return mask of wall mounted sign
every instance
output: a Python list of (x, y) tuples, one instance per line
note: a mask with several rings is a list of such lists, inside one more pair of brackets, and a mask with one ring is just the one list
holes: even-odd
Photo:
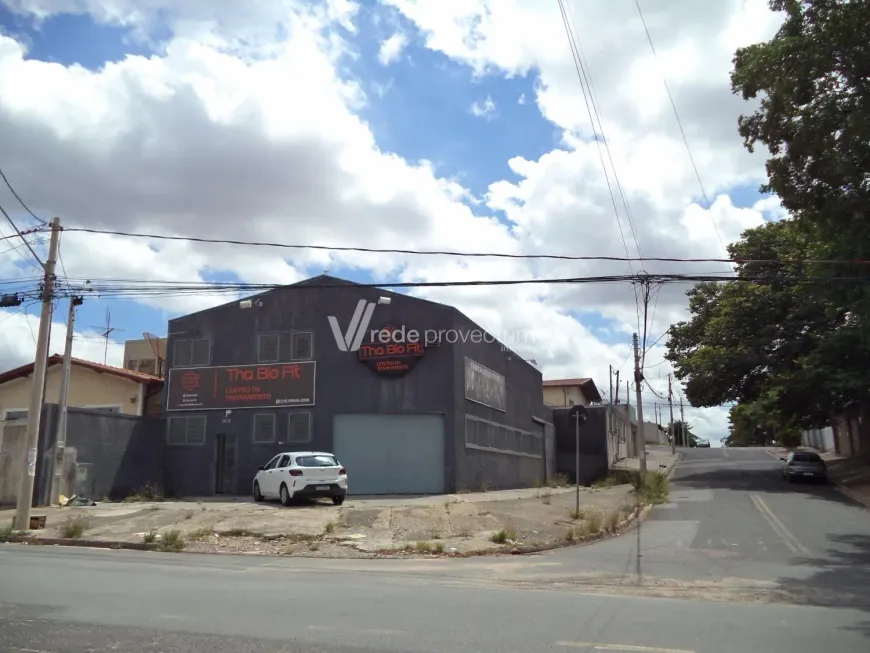
[(421, 340), (409, 339), (403, 328), (401, 332), (394, 327), (388, 325), (371, 333), (376, 337), (370, 338), (361, 345), (358, 354), (360, 360), (378, 374), (382, 376), (402, 376), (410, 372), (424, 354), (424, 344)]
[(315, 381), (316, 363), (312, 361), (279, 364), (184, 368), (174, 368), (169, 370), (167, 382), (167, 411), (210, 410), (312, 406), (315, 402)]
[(465, 397), (469, 400), (506, 413), (506, 390), (505, 377), (467, 357), (465, 357)]

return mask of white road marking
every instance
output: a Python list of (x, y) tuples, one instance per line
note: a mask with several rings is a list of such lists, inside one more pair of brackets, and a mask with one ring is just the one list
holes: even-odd
[(774, 514), (760, 496), (753, 493), (750, 498), (755, 506), (761, 514), (792, 552), (797, 554), (810, 555), (810, 552), (797, 538)]
[(562, 647), (579, 648), (607, 651), (617, 651), (641, 653), (696, 653), (695, 651), (682, 649), (663, 648), (646, 646), (610, 644), (605, 643), (558, 641), (555, 644)]

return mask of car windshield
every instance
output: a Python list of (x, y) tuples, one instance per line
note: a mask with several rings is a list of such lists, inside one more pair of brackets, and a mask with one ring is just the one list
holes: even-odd
[(333, 456), (327, 455), (310, 455), (306, 456), (300, 456), (296, 458), (296, 464), (301, 467), (326, 467), (337, 466), (338, 464)]
[(793, 462), (820, 462), (822, 460), (818, 454), (811, 452), (802, 452), (798, 453), (795, 453), (793, 457)]

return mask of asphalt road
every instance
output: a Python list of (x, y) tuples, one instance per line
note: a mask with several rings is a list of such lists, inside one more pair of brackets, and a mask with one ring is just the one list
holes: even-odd
[(687, 450), (674, 478), (670, 503), (656, 508), (641, 528), (616, 539), (539, 556), (459, 560), (319, 560), (0, 546), (0, 651), (7, 653), (193, 652), (232, 653), (266, 652), (323, 653), (598, 651), (646, 653), (816, 653), (821, 650), (856, 653), (870, 649), (870, 514), (829, 488), (790, 486), (777, 477), (778, 462), (761, 450)]

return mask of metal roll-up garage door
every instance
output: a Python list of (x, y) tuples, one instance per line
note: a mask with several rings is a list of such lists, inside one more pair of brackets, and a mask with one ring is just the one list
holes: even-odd
[(376, 494), (436, 494), (445, 492), (444, 453), (445, 449), (444, 420), (443, 415), (402, 415), (346, 414), (335, 416), (333, 427), (333, 446), (335, 455), (348, 472), (349, 494), (359, 495)]

